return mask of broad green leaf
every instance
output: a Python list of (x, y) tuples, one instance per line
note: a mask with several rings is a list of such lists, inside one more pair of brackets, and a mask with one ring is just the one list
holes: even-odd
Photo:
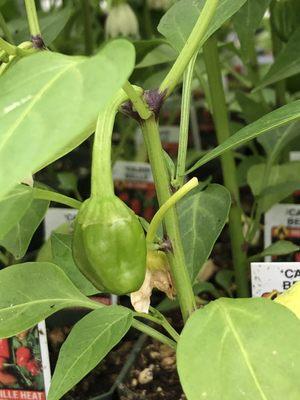
[[(205, 4), (205, 0), (182, 0), (175, 3), (166, 13), (161, 20), (158, 27), (159, 32), (166, 37), (176, 50), (180, 51), (187, 40)], [(215, 32), (242, 7), (246, 0), (220, 0), (215, 14), (210, 24), (210, 26), (205, 36), (199, 45), (199, 49), (207, 39)]]
[(162, 39), (151, 39), (147, 40), (138, 40), (133, 42), (134, 48), (135, 46), (136, 56), (136, 62), (137, 64), (141, 62), (144, 58), (146, 55), (159, 46), (164, 44), (168, 44), (166, 40)]
[(289, 241), (283, 240), (279, 240), (269, 246), (260, 253), (252, 256), (249, 259), (250, 262), (257, 261), (262, 259), (267, 256), (274, 256), (287, 255), (296, 252), (300, 250), (300, 247)]
[(176, 59), (177, 55), (175, 51), (170, 45), (166, 44), (163, 44), (159, 46), (150, 51), (136, 67), (137, 69), (144, 68), (149, 68), (147, 67), (163, 64), (172, 62)]
[(243, 58), (245, 62), (249, 62), (253, 49), (252, 47), (255, 40), (255, 34), (261, 23), (264, 15), (270, 3), (270, 0), (248, 0), (240, 9), (235, 15), (233, 19), (234, 26), (239, 38), (241, 45), (241, 53)]
[(71, 172), (61, 172), (57, 173), (57, 178), (59, 182), (59, 189), (65, 190), (66, 191), (77, 192), (78, 188), (78, 178), (76, 174)]
[(300, 28), (298, 28), (293, 34), (290, 38), (286, 46), (284, 46), (282, 50), (276, 58), (274, 62), (255, 90), (259, 90), (264, 87), (275, 83), (292, 76), (300, 73)]
[(215, 243), (225, 224), (229, 213), (231, 202), (230, 195), (225, 187), (215, 184), (211, 184), (204, 190), (197, 188), (192, 191), (179, 202), (177, 207), (179, 216), (180, 229), (188, 271), (192, 281), (194, 281), (203, 265), (209, 256)]
[(275, 129), (281, 126), (286, 125), (300, 119), (300, 100), (293, 102), (267, 114), (255, 122), (243, 128), (204, 156), (185, 173), (189, 173), (224, 153), (232, 149), (236, 148), (261, 135), (273, 129)]
[(19, 181), (30, 174), (40, 169), (70, 151), (90, 135), (94, 129), (98, 113), (116, 93), (121, 87), (132, 71), (134, 64), (134, 46), (125, 40), (121, 39), (109, 43), (96, 55), (90, 58), (80, 57), (73, 57), (45, 51), (22, 59), (5, 74), (0, 79), (1, 92), (0, 98), (0, 197), (6, 193)]
[(73, 236), (59, 233), (53, 233), (51, 236), (51, 245), (53, 258), (53, 262), (60, 267), (78, 289), (83, 293), (88, 296), (99, 293), (99, 290), (94, 287), (82, 274), (77, 267), (74, 262), (72, 254), (72, 237)]
[(299, 373), (300, 369), (300, 349), (299, 344), (300, 326), (298, 318), (286, 308), (267, 299), (255, 298), (257, 299), (220, 299), (197, 311), (190, 317), (181, 335), (177, 349), (177, 364), (180, 380), (187, 398), (191, 400), (214, 400), (218, 399), (227, 400), (264, 400), (279, 399), (298, 400), (300, 391)]
[(79, 306), (77, 307), (95, 308), (94, 303), (82, 294), (73, 284), (60, 268), (54, 264), (45, 262), (32, 262), (30, 263), (18, 264), (6, 268), (0, 271), (0, 338), (13, 336), (20, 332), (30, 328), (45, 318), (58, 311), (64, 308)]
[(62, 347), (59, 356), (47, 399), (50, 400), (58, 400), (76, 384), (102, 360), (107, 354), (122, 338), (126, 334), (130, 327), (132, 322), (132, 312), (128, 309), (118, 306), (112, 306), (96, 310), (90, 313), (75, 325)]
[[(63, 29), (69, 20), (73, 12), (71, 6), (67, 6), (59, 10), (54, 10), (50, 13), (45, 14), (41, 13), (39, 15), (39, 22), (41, 29), (43, 39), (46, 45), (49, 45), (53, 42)], [(14, 37), (17, 43), (28, 41), (30, 37), (30, 34), (27, 21), (24, 17), (17, 20), (14, 20), (9, 23), (9, 27), (15, 32)]]
[(2, 240), (9, 231), (15, 226), (25, 213), (30, 206), (33, 200), (33, 193), (30, 187), (23, 185), (18, 185), (11, 191), (3, 197), (0, 201), (0, 240)]
[(33, 200), (30, 206), (22, 217), (4, 237), (0, 241), (0, 245), (2, 246), (12, 254), (13, 254), (16, 259), (22, 258), (25, 254), (27, 250), (31, 240), (36, 230), (41, 223), (46, 213), (49, 206), (49, 202), (42, 200)]
[(281, 202), (286, 199), (290, 196), (296, 191), (300, 189), (300, 184), (299, 179), (296, 181), (289, 181), (265, 188), (261, 194), (258, 199), (259, 204), (263, 213), (267, 212), (272, 206)]

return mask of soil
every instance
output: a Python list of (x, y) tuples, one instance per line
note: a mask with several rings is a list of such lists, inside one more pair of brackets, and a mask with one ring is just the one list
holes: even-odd
[(169, 347), (156, 341), (148, 339), (142, 351), (138, 356), (134, 365), (124, 383), (119, 386), (120, 400), (182, 400), (186, 399), (181, 387), (178, 375), (176, 369), (176, 362), (175, 351)]

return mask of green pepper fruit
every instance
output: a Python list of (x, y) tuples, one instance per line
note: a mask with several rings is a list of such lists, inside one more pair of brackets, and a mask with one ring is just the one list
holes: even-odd
[(299, 0), (277, 0), (273, 2), (271, 17), (271, 22), (277, 35), (283, 42), (287, 42), (299, 25), (300, 15), (300, 4)]
[(133, 211), (126, 206), (118, 197), (114, 196), (102, 199), (91, 198), (85, 201), (76, 218), (74, 235), (73, 240), (73, 257), (79, 269), (99, 290), (120, 295), (130, 293), (138, 290), (144, 281), (146, 265), (146, 245), (145, 236), (142, 227)]
[(94, 139), (92, 169), (91, 197), (82, 204), (76, 219), (73, 240), (73, 258), (81, 272), (101, 291), (119, 295), (126, 294), (136, 291), (142, 286), (146, 271), (146, 238), (142, 227), (136, 215), (115, 195), (111, 167), (111, 139), (115, 117), (118, 107), (124, 100), (124, 93), (120, 92), (116, 97), (99, 116)]

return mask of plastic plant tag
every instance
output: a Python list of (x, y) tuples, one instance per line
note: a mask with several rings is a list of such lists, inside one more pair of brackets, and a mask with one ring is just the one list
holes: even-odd
[(62, 225), (66, 223), (69, 228), (71, 232), (71, 226), (76, 216), (77, 212), (77, 210), (68, 208), (60, 208), (52, 207), (54, 208), (49, 208), (49, 209), (46, 214), (45, 219), (44, 225), (45, 237), (46, 241), (51, 235), (51, 233)]
[[(265, 220), (264, 243), (266, 249), (268, 247), (272, 244), (280, 240), (284, 240), (289, 241), (300, 247), (300, 205), (290, 204), (277, 204), (270, 209), (265, 215)], [(264, 261), (287, 261), (291, 262), (296, 261), (300, 261), (300, 252), (296, 253), (293, 253), (289, 255), (281, 256), (266, 257)]]
[(0, 400), (12, 399), (19, 400), (46, 400), (46, 395), (49, 389), (51, 376), (47, 340), (45, 322), (41, 322), (36, 326), (26, 331), (7, 339), (0, 339), (0, 355), (2, 364), (1, 371), (2, 377), (0, 393)]

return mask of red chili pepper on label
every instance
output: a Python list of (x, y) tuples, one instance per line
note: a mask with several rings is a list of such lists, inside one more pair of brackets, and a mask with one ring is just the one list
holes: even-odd
[(0, 339), (0, 357), (3, 357), (8, 359), (10, 356), (9, 344), (8, 339)]
[(40, 365), (39, 364), (35, 359), (31, 359), (31, 360), (27, 362), (26, 367), (29, 372), (32, 376), (38, 376), (41, 371)]
[(23, 347), (19, 347), (16, 351), (16, 361), (17, 365), (21, 367), (25, 367), (28, 362), (31, 358), (31, 352), (29, 348), (22, 346)]
[(0, 383), (4, 385), (10, 386), (16, 383), (17, 382), (17, 378), (15, 376), (8, 373), (2, 372), (0, 372)]

